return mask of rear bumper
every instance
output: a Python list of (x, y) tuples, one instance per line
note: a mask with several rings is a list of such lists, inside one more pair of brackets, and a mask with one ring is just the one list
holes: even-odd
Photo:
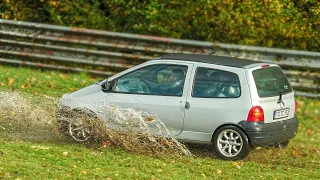
[(298, 129), (299, 122), (296, 116), (294, 116), (294, 118), (283, 121), (265, 124), (264, 122), (252, 122), (242, 121), (237, 124), (245, 131), (249, 138), (252, 146), (262, 146), (271, 145), (277, 143), (283, 142), (295, 137), (296, 134)]

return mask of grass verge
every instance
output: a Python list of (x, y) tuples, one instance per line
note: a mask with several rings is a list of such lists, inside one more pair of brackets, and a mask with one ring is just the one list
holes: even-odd
[[(212, 158), (210, 150), (206, 147), (197, 147), (191, 146), (190, 149), (197, 157), (158, 156), (135, 154), (116, 147), (106, 147), (99, 144), (89, 147), (83, 144), (74, 144), (58, 141), (49, 140), (33, 141), (13, 140), (9, 138), (0, 138), (0, 178), (41, 179), (102, 179), (106, 178), (117, 179), (245, 179), (320, 179), (320, 110), (320, 100), (298, 98), (299, 105), (297, 113), (300, 123), (298, 135), (292, 140), (287, 148), (279, 149), (257, 148), (251, 151), (248, 157), (241, 161), (230, 162)], [(0, 91), (15, 91), (22, 92), (39, 104), (43, 103), (41, 96), (59, 97), (63, 94), (81, 88), (94, 82), (97, 80), (84, 74), (66, 74), (49, 71), (40, 71), (24, 68), (0, 67)]]

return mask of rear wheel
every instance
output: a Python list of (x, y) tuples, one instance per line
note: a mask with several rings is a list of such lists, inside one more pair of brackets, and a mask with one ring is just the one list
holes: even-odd
[(246, 157), (250, 151), (250, 146), (249, 141), (245, 133), (239, 128), (235, 126), (229, 125), (219, 128), (214, 134), (212, 142), (215, 153), (221, 158), (227, 160), (235, 160), (242, 159)]

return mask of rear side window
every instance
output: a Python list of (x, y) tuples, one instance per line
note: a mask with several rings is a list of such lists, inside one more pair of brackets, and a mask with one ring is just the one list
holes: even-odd
[(197, 69), (193, 87), (192, 96), (192, 97), (203, 98), (236, 98), (240, 96), (240, 84), (239, 79), (237, 74), (231, 72), (214, 69), (198, 67)]
[(286, 77), (282, 71), (279, 67), (271, 67), (267, 68), (264, 68), (256, 70), (252, 72), (257, 89), (259, 97), (266, 97), (277, 96), (281, 93), (282, 94), (286, 94), (292, 92), (292, 89)]

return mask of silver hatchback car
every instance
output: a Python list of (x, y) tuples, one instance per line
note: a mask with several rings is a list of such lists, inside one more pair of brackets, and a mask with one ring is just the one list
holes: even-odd
[[(182, 142), (201, 144), (212, 144), (213, 148), (217, 155), (223, 159), (230, 160), (242, 159), (247, 156), (252, 146), (266, 146), (270, 145), (287, 146), (290, 139), (296, 135), (299, 123), (296, 116), (296, 103), (293, 90), (281, 69), (278, 65), (243, 59), (219, 56), (190, 54), (166, 54), (157, 59), (149, 61), (126, 70), (107, 79), (74, 92), (66, 94), (61, 98), (61, 106), (73, 110), (86, 108), (100, 118), (106, 118), (98, 109), (106, 103), (123, 108), (130, 108), (142, 110), (150, 114), (156, 114), (165, 125), (172, 130), (171, 135)], [(83, 142), (89, 138), (82, 133), (74, 138)], [(76, 135), (71, 133), (72, 137)]]

